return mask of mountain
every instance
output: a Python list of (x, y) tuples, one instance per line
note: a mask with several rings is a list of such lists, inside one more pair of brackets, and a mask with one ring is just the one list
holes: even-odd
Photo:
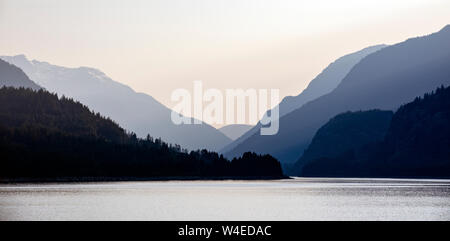
[(254, 126), (242, 124), (231, 124), (233, 125), (228, 125), (218, 129), (220, 131), (225, 135), (232, 140), (234, 140), (238, 138), (251, 129)]
[(64, 133), (68, 135), (80, 137), (91, 137), (101, 139), (106, 141), (120, 143), (124, 141), (127, 137), (126, 131), (114, 122), (90, 111), (86, 106), (65, 97), (60, 98), (55, 94), (51, 94), (41, 89), (36, 92), (21, 88), (19, 89), (9, 87), (0, 89), (0, 101), (3, 105), (0, 105), (0, 126), (11, 129), (44, 128), (48, 129), (54, 132)]
[(306, 103), (319, 97), (329, 93), (339, 85), (342, 80), (358, 62), (365, 57), (386, 47), (387, 45), (382, 44), (365, 48), (361, 50), (344, 56), (339, 58), (328, 66), (316, 77), (310, 82), (306, 89), (296, 96), (289, 96), (284, 98), (280, 104), (280, 116), (283, 116), (297, 109)]
[[(279, 103), (279, 112), (281, 117), (304, 105), (306, 103), (330, 92), (334, 89), (357, 63), (366, 56), (386, 47), (386, 45), (377, 45), (362, 49), (362, 50), (349, 54), (339, 58), (327, 67), (316, 77), (310, 82), (306, 89), (296, 96), (287, 96)], [(226, 155), (231, 157), (235, 155), (230, 151), (238, 146), (242, 142), (256, 133), (260, 132), (261, 125), (257, 124), (253, 128), (221, 150), (221, 153), (225, 153)]]
[[(334, 117), (318, 130), (307, 149), (294, 167), (294, 169), (300, 171), (302, 167), (312, 161), (323, 158), (335, 158), (343, 153), (356, 149), (358, 149), (367, 144), (383, 140), (387, 132), (393, 115), (392, 111), (369, 110), (369, 111), (345, 112)], [(299, 175), (298, 171), (294, 173)]]
[(302, 176), (353, 177), (421, 177), (446, 178), (450, 177), (450, 87), (441, 87), (431, 94), (427, 94), (422, 98), (417, 98), (412, 102), (403, 106), (394, 114), (385, 138), (381, 141), (358, 148), (351, 149), (334, 157), (319, 158), (306, 163), (300, 172)]
[(1, 156), (0, 163), (0, 181), (15, 181), (19, 180), (32, 181), (47, 181), (68, 180), (72, 181), (95, 180), (132, 180), (138, 178), (172, 178), (176, 177), (209, 178), (231, 177), (238, 178), (278, 178), (283, 177), (280, 163), (269, 155), (259, 155), (252, 153), (246, 153), (242, 157), (229, 161), (216, 153), (205, 150), (188, 152), (177, 146), (170, 145), (149, 136), (145, 139), (137, 138), (135, 134), (128, 134), (117, 124), (110, 120), (92, 112), (85, 106), (65, 97), (61, 98), (44, 90), (34, 91), (30, 89), (7, 87), (2, 87), (0, 91), (0, 149)]
[(278, 134), (270, 136), (262, 136), (256, 133), (242, 142), (235, 148), (226, 154), (226, 156), (236, 156), (245, 151), (253, 151), (257, 153), (268, 153), (285, 163), (291, 163), (299, 159), (310, 142), (318, 129), (334, 116), (342, 112), (374, 109), (395, 110), (401, 105), (410, 101), (426, 92), (430, 92), (440, 85), (450, 85), (450, 24), (438, 32), (427, 36), (413, 38), (398, 44), (386, 47), (369, 55), (356, 64), (336, 88), (331, 92), (307, 103), (298, 109), (280, 118), (279, 124), (280, 128)]
[(86, 105), (91, 109), (116, 121), (127, 130), (135, 132), (140, 137), (144, 137), (148, 134), (156, 137), (160, 137), (164, 140), (170, 143), (178, 144), (190, 150), (199, 149), (218, 150), (232, 141), (229, 138), (211, 126), (205, 123), (198, 125), (176, 125), (171, 122), (171, 110), (160, 103), (151, 96), (141, 93), (137, 93), (129, 87), (113, 80), (100, 71), (95, 69), (86, 67), (74, 68), (69, 68), (53, 65), (35, 60), (30, 61), (23, 55), (9, 57), (7, 55), (0, 58), (23, 69), (26, 74), (32, 79), (51, 92), (52, 92), (72, 98)]
[(18, 87), (29, 88), (34, 90), (38, 90), (42, 88), (29, 79), (27, 75), (19, 68), (4, 61), (0, 59), (0, 87), (6, 86), (7, 87), (13, 87), (20, 88)]

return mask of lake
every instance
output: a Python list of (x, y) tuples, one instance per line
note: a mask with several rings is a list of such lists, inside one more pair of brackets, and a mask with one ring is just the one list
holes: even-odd
[(298, 178), (286, 180), (256, 181), (160, 181), (138, 182), (30, 184), (0, 184), (0, 220), (245, 220), (249, 221), (254, 220), (450, 220), (450, 180), (381, 179), (341, 179), (319, 178)]

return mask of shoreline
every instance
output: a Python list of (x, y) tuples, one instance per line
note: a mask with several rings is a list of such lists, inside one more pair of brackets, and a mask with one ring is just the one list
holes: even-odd
[(144, 178), (128, 177), (82, 177), (46, 178), (0, 178), (0, 184), (6, 184), (47, 183), (73, 183), (106, 182), (125, 182), (148, 181), (224, 181), (228, 180), (233, 181), (254, 181), (275, 180), (279, 180), (294, 179), (288, 176), (274, 177), (212, 177), (197, 177), (193, 176), (191, 177), (148, 177)]
[(450, 177), (301, 177), (293, 176), (271, 177), (264, 176), (262, 177), (202, 177), (191, 176), (187, 177), (149, 177), (145, 178), (127, 177), (81, 177), (75, 178), (71, 177), (57, 178), (8, 178), (4, 179), (0, 178), (0, 184), (37, 184), (60, 183), (85, 183), (106, 182), (104, 183), (112, 182), (159, 182), (182, 181), (259, 181), (292, 180), (298, 179), (313, 180), (315, 179), (320, 180), (326, 179), (347, 180), (358, 179), (356, 180), (367, 179), (392, 180), (401, 180), (405, 181), (410, 180), (446, 180), (450, 181)]

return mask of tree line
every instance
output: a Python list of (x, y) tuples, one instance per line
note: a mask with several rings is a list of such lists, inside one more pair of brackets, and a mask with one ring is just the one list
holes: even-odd
[(168, 144), (158, 138), (153, 138), (149, 135), (145, 139), (138, 138), (136, 134), (127, 132), (113, 121), (89, 110), (86, 106), (65, 97), (59, 97), (44, 90), (17, 89), (4, 87), (0, 89), (0, 178), (7, 179), (48, 179), (57, 178), (78, 179), (89, 178), (98, 179), (121, 178), (125, 179), (140, 178), (186, 177), (207, 178), (235, 177), (244, 178), (279, 178), (283, 176), (280, 164), (276, 159), (269, 155), (258, 155), (254, 153), (246, 153), (241, 157), (228, 160), (217, 153), (204, 150), (188, 151), (177, 145)]
[[(422, 97), (418, 97), (413, 101), (400, 107), (394, 114), (382, 140), (357, 143), (358, 147), (350, 148), (335, 155), (325, 155), (304, 164), (300, 171), (302, 176), (364, 177), (441, 177), (446, 178), (450, 177), (450, 87), (441, 86), (431, 93), (427, 93)], [(352, 113), (347, 122), (358, 121), (357, 113)], [(342, 129), (338, 129), (332, 131), (343, 133), (352, 131), (349, 127)], [(367, 131), (362, 128), (358, 131), (364, 131), (364, 136), (374, 131)], [(366, 125), (365, 122), (358, 125)], [(321, 141), (327, 141), (323, 137)]]

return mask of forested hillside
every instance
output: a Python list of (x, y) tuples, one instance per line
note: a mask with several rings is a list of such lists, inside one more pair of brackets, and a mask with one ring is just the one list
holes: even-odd
[(134, 133), (126, 133), (122, 128), (112, 121), (92, 112), (86, 107), (70, 99), (61, 98), (42, 90), (36, 92), (30, 89), (0, 88), (0, 162), (0, 179), (7, 180), (53, 180), (57, 178), (80, 180), (92, 179), (97, 180), (147, 178), (171, 178), (175, 177), (214, 178), (226, 177), (243, 178), (279, 178), (283, 176), (279, 162), (271, 156), (264, 156), (247, 153), (243, 157), (229, 161), (216, 153), (204, 150), (188, 152), (177, 145), (173, 146), (162, 141), (149, 136), (145, 139), (138, 139)]
[[(369, 110), (371, 111), (367, 111), (347, 112), (336, 116), (318, 130), (311, 143), (305, 152), (295, 165), (293, 169), (297, 170), (301, 170), (303, 166), (311, 161), (321, 158), (334, 158), (348, 151), (361, 148), (361, 147), (370, 143), (383, 140), (389, 127), (390, 122), (393, 115), (392, 111)], [(293, 175), (298, 175), (298, 172), (294, 172)]]
[(301, 176), (327, 176), (352, 177), (450, 177), (450, 87), (441, 87), (432, 93), (426, 95), (422, 98), (417, 98), (412, 102), (402, 106), (393, 116), (385, 138), (381, 141), (367, 144), (360, 148), (353, 148), (334, 157), (325, 157), (316, 159), (307, 163), (300, 171)]
[[(114, 80), (98, 69), (86, 67), (70, 68), (51, 64), (45, 61), (29, 60), (23, 55), (16, 56), (0, 56), (0, 58), (16, 66), (16, 68), (47, 90), (60, 96), (65, 96), (81, 102), (92, 110), (112, 119), (122, 127), (135, 133), (138, 137), (145, 138), (149, 132), (155, 137), (160, 137), (167, 142), (179, 144), (190, 150), (205, 149), (216, 151), (232, 141), (218, 130), (206, 123), (199, 125), (175, 125), (170, 118), (173, 111), (148, 94), (137, 92), (130, 87)], [(159, 91), (157, 88), (152, 91)]]

